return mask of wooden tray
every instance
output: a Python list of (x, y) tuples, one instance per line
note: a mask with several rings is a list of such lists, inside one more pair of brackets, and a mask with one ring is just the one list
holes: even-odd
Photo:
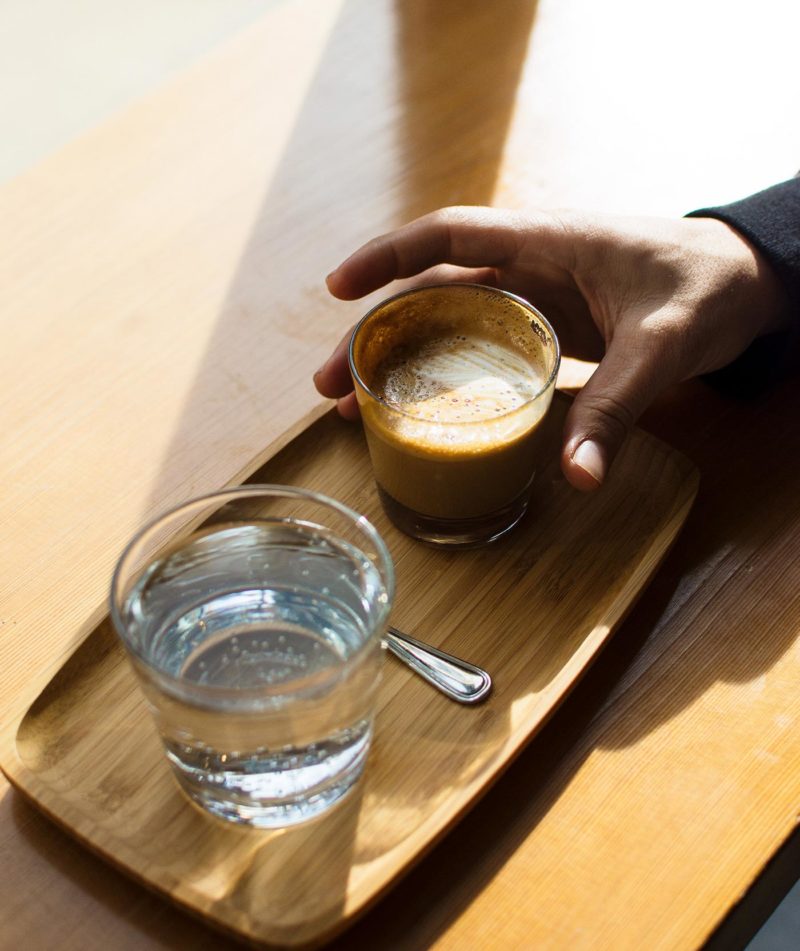
[[(697, 490), (697, 473), (684, 457), (644, 432), (633, 432), (606, 486), (593, 496), (576, 493), (559, 476), (554, 445), (540, 479), (531, 513), (509, 538), (484, 550), (457, 553), (436, 551), (415, 543), (391, 528), (378, 505), (361, 431), (330, 414), (318, 420), (264, 465), (250, 481), (304, 485), (340, 498), (375, 521), (396, 560), (398, 586), (394, 625), (490, 669), (496, 686), (487, 703), (469, 709), (447, 700), (393, 659), (386, 662), (373, 749), (358, 793), (325, 818), (289, 831), (260, 832), (220, 823), (192, 806), (174, 783), (132, 672), (106, 620), (83, 643), (29, 709), (17, 729), (15, 750), (1, 765), (14, 785), (90, 848), (142, 882), (220, 927), (265, 945), (317, 945), (347, 925), (440, 837), (494, 780), (561, 701), (627, 611), (670, 546), (688, 512)], [(556, 425), (564, 414), (569, 400), (559, 394), (553, 406)]]

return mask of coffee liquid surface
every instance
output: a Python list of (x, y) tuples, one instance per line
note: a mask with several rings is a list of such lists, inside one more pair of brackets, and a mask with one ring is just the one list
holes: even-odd
[(441, 423), (471, 423), (493, 420), (522, 406), (539, 392), (544, 382), (543, 368), (539, 368), (532, 360), (501, 341), (477, 334), (439, 336), (401, 347), (389, 355), (377, 369), (373, 388), (383, 400), (417, 419)]

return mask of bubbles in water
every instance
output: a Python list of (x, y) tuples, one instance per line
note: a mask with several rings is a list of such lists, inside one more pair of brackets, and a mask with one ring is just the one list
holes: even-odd
[[(175, 697), (160, 712), (160, 724), (168, 754), (189, 793), (205, 803), (275, 803), (291, 788), (293, 796), (311, 789), (318, 800), (328, 777), (340, 791), (342, 770), (362, 764), (371, 729), (369, 692), (361, 689), (344, 704), (332, 704), (303, 736), (303, 743), (282, 748), (268, 738), (275, 712), (292, 696), (292, 684), (330, 683), (327, 675), (360, 649), (373, 628), (382, 585), (374, 565), (354, 549), (330, 545), (317, 530), (312, 544), (309, 534), (268, 525), (247, 527), (239, 539), (229, 530), (215, 553), (213, 535), (206, 532), (194, 558), (186, 548), (180, 552), (180, 573), (165, 569), (147, 577), (131, 593), (125, 612), (137, 620), (139, 645), (156, 668), (182, 681), (188, 696), (195, 687), (201, 706)], [(270, 573), (254, 581), (252, 556), (269, 554)], [(294, 733), (281, 732), (280, 744)], [(365, 590), (379, 592), (366, 599)]]

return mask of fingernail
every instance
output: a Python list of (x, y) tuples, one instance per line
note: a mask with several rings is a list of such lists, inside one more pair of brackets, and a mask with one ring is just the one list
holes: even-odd
[(573, 463), (582, 469), (595, 480), (598, 484), (602, 483), (604, 475), (604, 469), (603, 460), (599, 446), (590, 440), (586, 440), (579, 444), (572, 456)]

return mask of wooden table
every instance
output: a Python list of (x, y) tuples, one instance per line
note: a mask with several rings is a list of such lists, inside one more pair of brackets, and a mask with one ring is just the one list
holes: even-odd
[[(318, 404), (309, 376), (362, 306), (335, 304), (321, 288), (325, 272), (362, 239), (445, 203), (572, 205), (669, 214), (748, 193), (794, 172), (800, 153), (792, 43), (800, 13), (768, 0), (753, 14), (728, 3), (673, 3), (660, 19), (633, 0), (449, 1), (285, 0), (248, 31), (150, 98), (73, 144), (0, 191), (0, 279), (3, 319), (0, 601), (1, 724), (33, 700), (32, 673), (54, 672), (102, 615), (109, 573), (123, 542), (149, 513), (238, 477)], [(643, 424), (687, 453), (701, 469), (701, 493), (677, 546), (602, 657), (547, 727), (477, 808), (337, 945), (349, 948), (693, 947), (702, 944), (729, 914), (795, 826), (800, 798), (800, 525), (795, 474), (800, 463), (800, 384), (791, 380), (755, 402), (738, 403), (695, 381), (665, 396)], [(4, 905), (1, 947), (219, 948), (227, 941), (109, 869), (42, 818), (4, 784), (0, 789), (0, 893)], [(729, 916), (718, 942), (744, 933)]]

